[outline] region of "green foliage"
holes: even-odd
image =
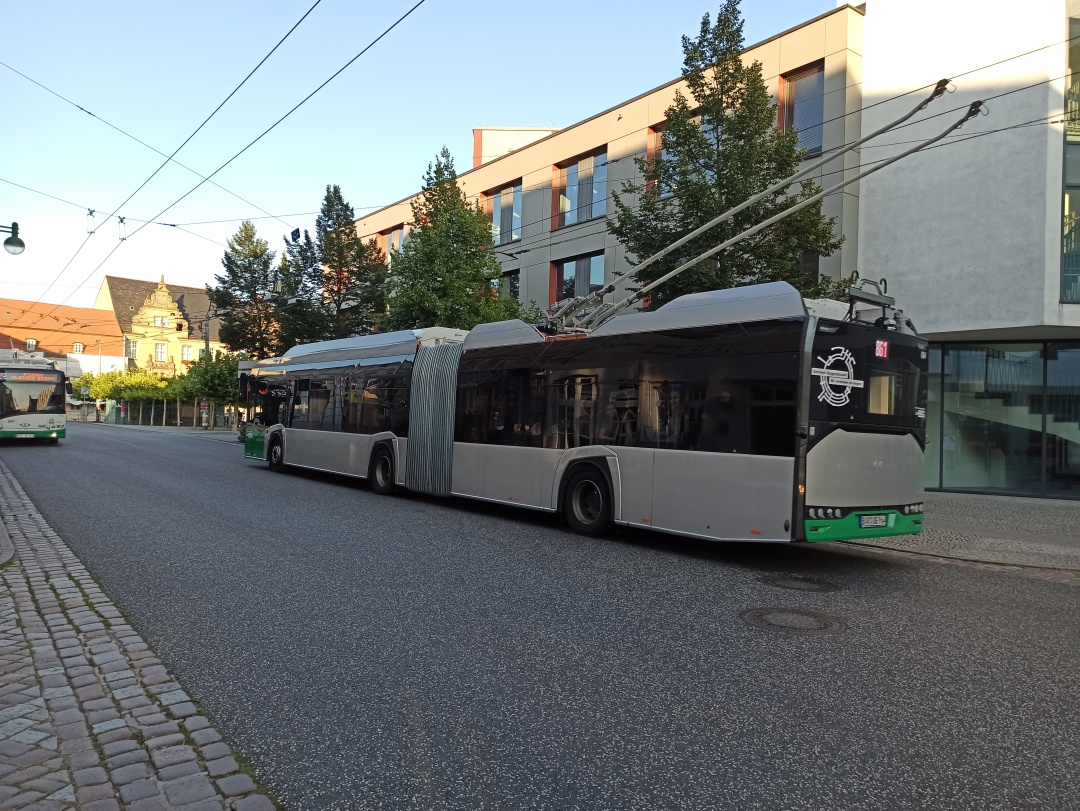
[[[124,371],[112,371],[97,375],[89,372],[85,373],[72,383],[74,388],[89,387],[91,399],[100,400],[130,401],[163,399],[166,388],[166,382],[158,376],[144,370],[130,368]]]
[[[425,174],[422,193],[412,204],[411,232],[400,253],[394,257],[387,280],[389,311],[384,320],[387,329],[410,329],[435,325],[468,330],[478,324],[518,317],[538,319],[539,311],[526,309],[513,297],[499,295],[497,281],[501,275],[501,268],[492,246],[491,222],[478,205],[470,204],[458,184],[452,157],[444,146]]]
[[[322,268],[315,245],[308,231],[304,230],[302,240],[296,243],[286,242],[279,269],[282,304],[278,309],[279,329],[274,354],[279,356],[297,344],[323,340],[332,333],[329,315],[322,299]]]
[[[189,374],[185,374],[180,376],[167,379],[164,394],[165,399],[174,400],[195,400],[197,396],[193,389],[193,381]]]
[[[357,234],[354,209],[343,197],[339,185],[328,185],[320,213],[316,221],[316,255],[322,269],[322,300],[328,311],[331,332],[326,338],[342,338],[371,333],[385,307],[384,290],[387,258],[374,240],[364,243]]]
[[[220,340],[231,349],[246,351],[257,359],[274,356],[279,327],[276,309],[272,300],[276,274],[273,266],[276,253],[269,250],[267,242],[257,236],[256,229],[250,221],[244,220],[236,234],[228,239],[228,247],[221,262],[226,273],[214,276],[218,287],[206,289],[214,310],[225,312],[220,330]]]
[[[287,242],[279,271],[282,287],[277,303],[278,333],[275,354],[281,354],[296,344],[372,333],[385,307],[384,287],[386,270],[386,257],[373,239],[364,244],[357,233],[353,208],[343,197],[339,185],[328,185],[320,213],[316,220],[315,241],[306,229],[300,242]]]
[[[624,182],[621,195],[637,198],[637,207],[614,192],[616,213],[608,228],[632,254],[644,260],[724,212],[796,171],[805,156],[794,131],[780,132],[776,126],[777,107],[762,78],[760,63],[743,64],[743,25],[738,0],[724,0],[713,25],[708,14],[704,15],[697,40],[683,37],[684,66],[682,72],[694,101],[690,101],[679,91],[666,113],[662,156],[636,160],[645,183]],[[831,220],[820,215],[820,204],[812,205],[678,275],[651,293],[648,307],[653,309],[682,294],[777,280],[790,282],[806,296],[820,297],[829,283],[799,263],[800,255],[830,255],[843,241],[834,237]],[[637,289],[700,254],[820,190],[816,183],[808,179],[797,189],[779,192],[748,208],[633,277]]]
[[[238,356],[218,351],[213,357],[204,356],[190,366],[187,375],[189,381],[187,390],[197,398],[211,400],[217,403],[235,403],[238,396]]]
[[[78,390],[85,386],[89,388],[91,400],[105,400],[112,399],[112,393],[118,386],[120,381],[123,377],[123,372],[117,371],[111,371],[96,376],[91,372],[87,372],[72,382],[73,390]]]

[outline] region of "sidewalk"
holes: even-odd
[[[920,535],[887,537],[860,541],[859,545],[883,548],[960,560],[1016,566],[1080,571],[1080,502],[1075,501],[951,493],[927,492],[924,501],[926,508],[925,529]]]
[[[0,461],[0,681],[0,811],[11,809],[107,811],[225,811],[272,811],[275,807],[203,714],[35,508],[5,465]]]

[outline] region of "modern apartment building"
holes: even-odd
[[[598,288],[630,266],[622,248],[608,233],[604,219],[615,210],[610,195],[639,174],[633,158],[644,157],[659,147],[665,112],[678,89],[692,99],[682,80],[676,80],[562,130],[478,129],[474,133],[474,167],[458,176],[467,196],[480,202],[492,218],[494,237],[508,290],[523,301],[545,306],[565,297]],[[779,101],[781,121],[798,130],[804,145],[814,156],[857,137],[860,130],[862,29],[863,11],[846,5],[746,49],[744,59],[760,62],[766,82]],[[853,186],[823,201],[823,214],[835,218],[837,231],[847,238],[841,251],[820,260],[821,272],[833,276],[855,270],[858,233],[858,188]],[[375,236],[391,258],[407,237],[411,197],[358,219],[358,231],[365,240]],[[840,170],[856,165],[858,158],[850,154],[823,167],[827,182],[835,182]]]
[[[972,0],[871,0],[864,21],[863,127],[866,132],[903,113],[918,96],[895,96],[950,76],[957,92],[938,101],[922,117],[952,111],[884,136],[861,153],[864,163],[891,156],[911,142],[938,134],[975,99],[985,100],[990,111],[939,145],[861,182],[858,266],[864,276],[885,278],[921,333],[932,341],[926,487],[1080,498],[1080,113],[1080,28],[1079,0],[1042,0],[1025,6],[1022,14],[1008,14]]]

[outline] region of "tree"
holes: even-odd
[[[124,373],[120,371],[110,371],[97,375],[91,372],[85,372],[77,379],[73,381],[73,388],[79,389],[84,386],[89,388],[90,399],[103,401],[116,398],[112,396],[118,389]]]
[[[444,146],[425,174],[422,193],[412,204],[411,232],[400,253],[394,257],[387,280],[389,311],[385,321],[389,329],[408,329],[435,325],[468,330],[477,324],[520,317],[530,318],[539,314],[525,309],[512,297],[500,297],[497,282],[501,275],[501,268],[492,246],[491,221],[477,204],[470,204],[458,184],[452,157]]]
[[[188,390],[198,398],[207,400],[211,403],[210,416],[210,426],[214,425],[214,404],[235,404],[238,398],[238,366],[239,356],[217,351],[213,357],[205,355],[190,366],[187,375],[190,381]]]
[[[279,306],[278,313],[280,325],[274,354],[280,355],[296,344],[325,340],[333,333],[328,312],[322,298],[322,266],[309,232],[305,229],[303,233],[303,240],[295,243],[286,242],[279,268],[281,287],[280,297],[285,306]]]
[[[385,307],[384,292],[386,257],[373,238],[365,244],[357,234],[354,209],[343,197],[339,185],[327,185],[321,211],[316,220],[315,254],[321,269],[322,303],[329,316],[329,333],[325,338],[342,338],[371,333]]]
[[[275,304],[272,300],[276,278],[273,266],[276,253],[269,250],[267,242],[258,237],[254,225],[245,219],[236,234],[228,239],[228,247],[222,260],[225,275],[214,275],[218,287],[206,289],[212,305],[218,311],[225,311],[220,331],[220,339],[232,350],[244,350],[256,358],[266,358],[274,355],[277,348],[279,325]]]
[[[613,193],[616,213],[607,226],[632,255],[644,260],[724,212],[795,172],[806,155],[794,130],[781,131],[776,127],[777,107],[766,88],[759,63],[743,64],[743,25],[738,0],[724,0],[713,25],[705,13],[697,39],[683,38],[684,66],[682,72],[694,101],[690,101],[679,90],[665,114],[662,153],[636,161],[645,183],[633,181],[622,184],[622,194],[637,197],[637,207]],[[811,298],[829,291],[829,279],[822,280],[800,258],[830,255],[843,241],[833,235],[832,220],[822,216],[818,202],[674,277],[649,295],[650,309],[686,293],[781,280],[789,282]],[[821,191],[813,180],[805,180],[798,189],[778,192],[739,213],[631,278],[640,287],[763,220]]]

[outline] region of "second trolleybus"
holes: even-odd
[[[34,439],[56,444],[66,436],[66,411],[67,377],[50,362],[35,358],[28,359],[8,358],[0,361],[0,439]]]
[[[561,514],[574,531],[601,535],[612,523],[713,540],[789,542],[839,540],[917,533],[922,529],[922,474],[927,388],[927,342],[910,332],[873,323],[804,301],[792,286],[780,282],[680,297],[653,312],[622,315],[587,333],[549,335],[519,320],[481,325],[466,333],[437,327],[297,346],[283,356],[257,363],[243,383],[254,426],[247,431],[245,454],[281,471],[286,465],[369,479],[376,493],[398,489],[507,504]]]

